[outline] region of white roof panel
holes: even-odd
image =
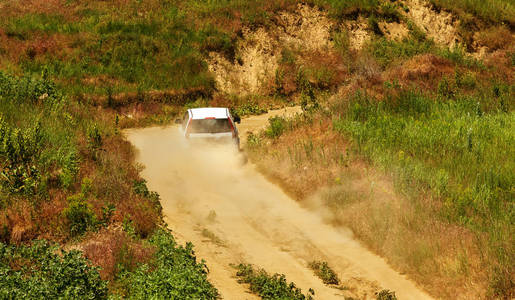
[[[218,118],[216,119],[227,118],[228,116],[228,109],[226,108],[218,108],[210,107],[208,108],[198,108],[190,109],[190,111],[192,115],[192,119]]]

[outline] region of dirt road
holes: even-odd
[[[175,127],[155,128],[127,130],[127,138],[139,150],[138,161],[146,167],[141,174],[148,180],[149,188],[160,193],[165,218],[180,243],[190,241],[194,243],[197,256],[205,260],[210,270],[209,279],[220,291],[224,299],[257,299],[248,292],[246,286],[237,283],[235,276],[236,270],[229,264],[249,263],[273,273],[283,273],[306,293],[310,287],[315,290],[315,299],[344,299],[344,295],[366,299],[374,298],[374,292],[384,288],[395,291],[399,299],[431,299],[410,281],[390,268],[384,260],[368,251],[352,238],[350,233],[325,224],[318,215],[301,207],[278,187],[268,181],[250,164],[242,166],[240,156],[230,147],[198,145],[188,145]],[[324,285],[306,265],[313,260],[327,261],[339,276],[345,289],[338,289]],[[257,130],[265,125],[269,114],[242,120],[240,131],[243,140],[246,131]]]

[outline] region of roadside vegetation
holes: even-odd
[[[294,283],[288,283],[284,275],[278,274],[270,275],[264,270],[255,270],[253,266],[246,264],[241,264],[235,267],[238,270],[236,274],[240,283],[250,284],[250,291],[258,295],[263,299],[291,299],[296,300],[313,299],[312,293],[303,294],[300,288],[296,287]]]
[[[134,288],[144,284],[146,295],[197,296],[206,299],[216,299],[217,292],[206,279],[206,270],[203,264],[197,263],[190,244],[185,247],[176,245],[170,233],[161,229],[161,210],[158,194],[149,191],[134,165],[132,150],[111,118],[103,119],[93,113],[92,108],[72,101],[51,81],[44,76],[40,77],[31,76],[17,77],[1,72],[0,77],[0,102],[2,106],[0,129],[0,152],[2,175],[0,182],[0,264],[1,268],[0,293],[10,297],[46,298],[61,297],[106,299],[109,293],[120,294],[125,297],[136,297],[143,290]],[[66,243],[84,251],[73,250],[57,253],[58,246],[55,242]],[[33,242],[31,247],[23,245],[34,239],[44,239]],[[170,282],[169,272],[174,274],[174,282]]]
[[[335,95],[327,94],[328,89],[310,79],[306,88],[296,91],[310,103],[303,106],[305,113],[290,120],[279,118],[270,119],[270,126],[260,134],[255,133],[248,138],[250,156],[268,176],[281,183],[285,189],[309,207],[323,207],[332,210],[330,222],[347,226],[373,249],[436,295],[451,298],[457,295],[492,298],[512,297],[515,288],[512,276],[514,263],[513,234],[514,144],[514,66],[511,58],[514,48],[510,30],[503,26],[503,18],[478,20],[468,15],[474,23],[482,28],[482,35],[491,37],[487,43],[496,54],[480,59],[474,58],[459,47],[449,49],[437,44],[414,26],[403,40],[393,40],[376,33],[360,52],[349,49],[346,43],[335,44],[338,55],[349,58],[350,84]],[[482,286],[473,291],[462,289],[472,281]],[[474,8],[463,6],[463,11],[475,15]],[[513,8],[507,2],[502,8],[513,13]]]
[[[314,261],[310,263],[309,262],[309,266],[315,273],[323,282],[324,284],[337,285],[341,282],[340,281],[337,275],[329,266],[327,262]]]
[[[266,131],[249,136],[250,158],[308,207],[314,197],[333,212],[329,222],[350,227],[359,239],[437,297],[513,298],[515,294],[513,203],[515,187],[515,115],[515,48],[513,34],[515,14],[514,1],[430,0],[434,11],[451,11],[459,22],[457,32],[463,42],[451,48],[438,44],[404,15],[408,8],[402,1],[362,0],[308,0],[302,3],[322,9],[336,25],[331,28],[331,47],[320,53],[283,46],[277,69],[264,92],[245,96],[221,92],[208,65],[209,52],[217,52],[232,62],[241,62],[237,49],[243,31],[280,26],[276,13],[297,10],[297,0],[269,1],[37,1],[2,1],[0,10],[0,295],[26,295],[84,297],[138,297],[157,295],[214,299],[218,294],[206,279],[206,266],[196,261],[191,245],[178,246],[169,232],[162,229],[159,195],[148,190],[134,163],[134,152],[121,133],[122,128],[168,123],[186,107],[227,105],[240,115],[259,114],[272,107],[299,104],[306,113],[291,120],[274,117]],[[262,297],[286,297],[310,299],[281,275],[272,276],[246,265],[238,266],[238,276]],[[364,20],[362,31],[371,37],[359,48],[351,46],[351,28],[339,26],[347,21],[358,22]],[[390,38],[382,26],[383,22],[407,25],[408,34],[402,38]],[[332,283],[338,278],[319,262],[312,268]],[[216,236],[207,231],[203,235],[217,243]],[[486,46],[484,56],[470,55]],[[65,279],[56,269],[68,274]]]
[[[322,205],[331,209],[334,215],[332,222],[350,227],[357,236],[396,265],[422,282],[431,282],[433,277],[447,278],[448,298],[455,292],[453,287],[473,278],[484,281],[488,297],[511,295],[514,288],[512,279],[514,260],[513,238],[514,160],[514,87],[511,81],[496,81],[490,78],[479,82],[464,77],[480,78],[482,71],[473,67],[464,72],[458,65],[454,72],[441,76],[434,89],[426,90],[423,83],[418,87],[402,85],[398,82],[381,81],[381,94],[365,88],[327,102],[327,107],[312,111],[292,120],[270,119],[270,125],[261,136],[252,135],[249,140],[253,160],[261,162],[262,170],[281,182],[285,188],[302,200],[312,196],[321,198]],[[359,174],[360,170],[371,167],[384,174]],[[396,198],[383,192],[390,187],[399,194]],[[318,194],[313,194],[323,187],[332,187]]]

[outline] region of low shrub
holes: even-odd
[[[379,300],[397,300],[397,298],[394,292],[387,290],[383,290],[377,293],[376,294],[376,299]]]
[[[132,271],[123,272],[120,276],[120,283],[122,287],[122,294],[131,299],[151,299],[155,298],[164,299],[218,299],[218,291],[207,281],[207,268],[203,262],[198,263],[193,252],[193,247],[190,242],[184,247],[177,245],[171,233],[163,229],[158,229],[149,240],[149,244],[157,248],[152,261],[141,265]]]
[[[258,295],[263,299],[285,299],[298,300],[313,299],[312,295],[307,295],[303,294],[300,288],[298,288],[292,281],[289,285],[284,275],[280,274],[269,275],[265,270],[255,270],[251,265],[245,264],[241,264],[235,267],[238,270],[236,274],[239,278],[238,282],[249,284],[252,292]]]
[[[282,135],[282,134],[285,130],[286,126],[286,120],[281,117],[277,116],[269,119],[269,126],[265,131],[265,135],[270,138],[277,138]]]
[[[96,229],[98,222],[96,216],[93,211],[91,205],[87,203],[85,198],[83,194],[77,194],[68,198],[69,204],[67,208],[62,212],[63,216],[66,218],[70,235],[73,237],[79,236],[83,234],[87,231]]]
[[[33,242],[31,246],[7,246],[0,242],[0,298],[7,299],[107,299],[107,282],[101,279],[97,267],[92,267],[90,262],[82,256],[80,252],[76,250],[68,251],[58,250],[57,245],[51,245],[48,241],[41,240]]]
[[[330,268],[327,262],[314,261],[310,263],[309,262],[309,266],[315,273],[324,283],[325,284],[338,285],[340,281],[338,278],[337,274]]]

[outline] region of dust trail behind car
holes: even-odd
[[[209,278],[225,299],[255,299],[234,277],[236,271],[230,264],[251,263],[272,273],[282,273],[306,292],[311,288],[315,289],[315,299],[341,299],[350,293],[361,298],[373,298],[375,292],[381,289],[394,290],[400,299],[429,299],[429,297],[403,276],[394,271],[379,257],[369,252],[351,237],[350,233],[325,224],[317,214],[301,207],[278,187],[268,181],[250,164],[243,165],[241,154],[231,146],[205,144],[198,141],[190,145],[179,133],[177,127],[153,128],[126,130],[127,139],[139,150],[138,160],[145,168],[142,173],[150,188],[160,194],[166,220],[180,242],[193,241],[198,258],[205,260],[210,271]],[[345,291],[324,285],[307,266],[313,260],[327,261],[338,274],[344,285],[351,289]],[[253,121],[242,119],[242,128]],[[259,118],[266,120],[266,115]]]

